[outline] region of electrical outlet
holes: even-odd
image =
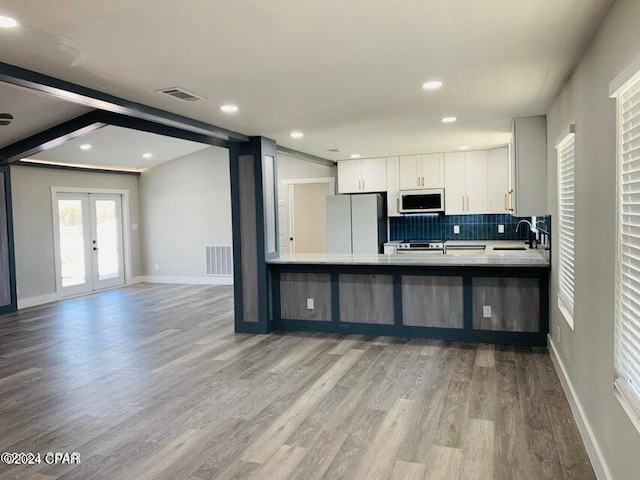
[[[309,310],[313,310],[314,308],[314,299],[312,298],[307,298],[307,309]]]
[[[504,225],[498,225],[498,233],[503,234],[505,233],[505,229]]]
[[[453,228],[453,233],[457,235],[458,234],[460,234],[460,226],[458,225],[454,225]]]
[[[491,318],[491,306],[485,306],[487,305],[483,306],[483,318]]]

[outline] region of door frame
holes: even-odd
[[[308,184],[325,183],[329,184],[329,189],[331,196],[336,194],[336,177],[318,177],[316,178],[283,179],[280,182],[285,192],[285,197],[287,204],[284,210],[288,215],[285,224],[287,227],[285,238],[294,238],[293,242],[289,241],[292,252],[289,253],[295,253],[295,237],[293,236],[294,222],[294,216],[293,191],[292,186],[300,184]]]
[[[56,198],[58,193],[102,194],[121,195],[122,201],[122,224],[123,244],[124,284],[127,285],[131,283],[132,277],[131,238],[130,209],[130,191],[123,189],[108,189],[94,188],[72,187],[60,187],[50,186],[51,194],[52,218],[54,252],[55,274],[56,295],[61,298],[63,291],[61,283],[61,265],[59,237],[58,207]]]

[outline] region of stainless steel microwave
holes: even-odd
[[[444,200],[444,189],[426,189],[422,190],[400,191],[399,206],[399,213],[420,213],[443,212],[445,207]]]

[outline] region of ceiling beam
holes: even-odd
[[[128,100],[79,85],[5,63],[0,62],[0,81],[45,93],[76,103],[82,104],[95,108],[159,123],[209,136],[214,136],[221,139],[242,142],[248,142],[248,136],[215,125],[200,121]]]
[[[282,154],[292,156],[309,162],[331,167],[338,164],[334,161],[330,160],[310,154],[302,152],[279,145],[277,147],[277,151]]]
[[[81,136],[94,131],[107,125],[101,118],[100,111],[92,111],[19,141],[0,149],[0,165],[7,165],[17,162],[22,159],[36,154],[42,151],[50,149]]]

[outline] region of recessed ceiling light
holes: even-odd
[[[84,144],[80,146],[80,149],[86,151],[90,150],[92,147],[92,145],[90,144]]]
[[[453,116],[448,116],[450,117],[445,117],[441,119],[442,123],[452,123],[456,122],[457,118]]]
[[[443,83],[443,82],[436,80],[431,80],[433,81],[428,81],[422,84],[422,88],[426,90],[436,90],[442,87]]]
[[[466,145],[462,146],[461,147],[460,145],[459,150],[468,150],[470,147]]]
[[[14,28],[18,26],[19,22],[15,19],[11,17],[5,16],[0,15],[0,28]]]
[[[145,159],[148,159],[152,157],[152,154],[150,153],[145,153],[141,156]]]
[[[299,131],[294,131],[290,133],[290,137],[293,138],[302,138],[304,135],[304,133]]]
[[[226,104],[228,105],[222,105],[220,108],[221,111],[227,113],[234,113],[238,111],[239,110],[238,106],[230,104]]]
[[[360,154],[352,154],[351,153],[350,158],[355,159],[356,159],[360,158]]]

